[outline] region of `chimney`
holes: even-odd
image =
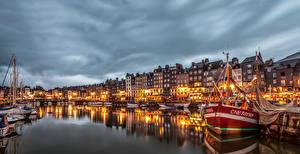
[[[209,63],[209,59],[207,57],[205,60],[205,64],[208,64]]]
[[[182,64],[176,63],[176,69],[181,70],[182,68]]]

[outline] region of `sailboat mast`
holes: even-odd
[[[16,101],[17,89],[17,81],[16,66],[16,57],[14,53],[12,58],[13,68],[13,105],[15,106],[16,105]]]
[[[24,96],[23,91],[23,81],[20,82],[20,86],[21,98],[21,103],[23,100],[23,94]]]

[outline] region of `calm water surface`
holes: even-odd
[[[58,153],[61,154],[107,153],[112,154],[143,154],[181,154],[222,153],[235,152],[240,153],[244,152],[255,153],[300,153],[299,148],[295,145],[270,139],[259,137],[255,135],[239,136],[224,138],[220,138],[215,134],[207,130],[202,126],[205,124],[200,114],[196,112],[152,110],[142,109],[134,109],[102,107],[76,106],[48,106],[39,108],[38,117],[36,120],[18,123],[18,135],[2,139],[0,143],[1,147],[0,153],[41,154],[41,153],[54,154]]]

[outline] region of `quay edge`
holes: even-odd
[[[284,113],[280,113],[280,114],[276,121],[268,125],[261,125],[261,135],[266,135],[264,136],[275,138],[281,140],[279,141],[284,141],[300,145],[300,113],[294,113],[282,112]]]

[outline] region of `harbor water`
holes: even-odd
[[[39,107],[36,119],[18,122],[18,134],[0,139],[1,148],[0,153],[7,154],[13,153],[28,154],[81,154],[85,153],[134,154],[165,154],[167,153],[172,154],[217,153],[275,153],[287,153],[292,154],[300,153],[300,150],[297,145],[261,136],[257,134],[248,134],[241,136],[225,137],[221,137],[206,129],[205,124],[205,120],[198,111],[180,110],[165,110],[141,108],[116,108],[101,106],[66,105],[56,106],[47,106]]]

